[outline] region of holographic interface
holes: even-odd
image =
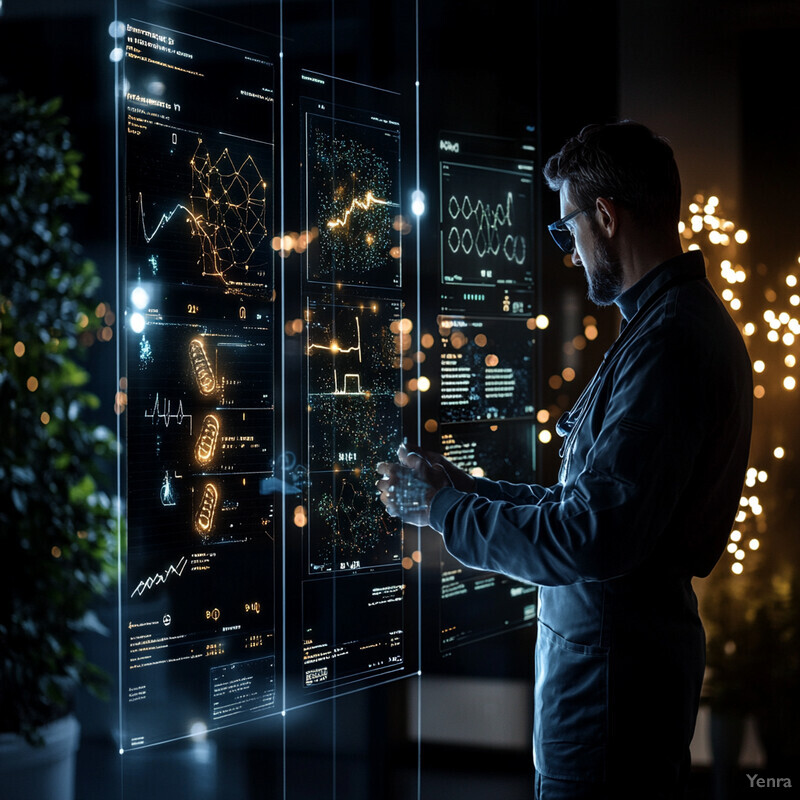
[[[187,736],[196,723],[209,729],[275,712],[275,496],[261,492],[272,476],[274,456],[274,395],[273,221],[272,68],[266,59],[150,24],[128,23],[124,66],[125,184],[128,222],[124,256],[127,306],[125,364],[120,390],[126,392],[127,502],[127,557],[123,595],[122,746],[127,749]]]
[[[355,286],[399,287],[401,282],[399,179],[399,130],[385,120],[380,123],[374,116],[367,124],[334,118],[318,113],[306,113],[306,155],[308,162],[306,196],[307,229],[318,231],[318,236],[306,252],[308,281]]]

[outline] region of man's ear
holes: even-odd
[[[611,238],[617,233],[620,222],[620,212],[614,201],[610,198],[600,197],[596,199],[595,217],[598,223],[599,228],[607,238]]]

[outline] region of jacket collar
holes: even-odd
[[[676,281],[705,278],[705,262],[702,253],[698,250],[693,250],[672,258],[653,268],[647,273],[635,284],[619,296],[614,302],[619,308],[625,321],[628,322],[644,304],[667,284],[671,284]]]

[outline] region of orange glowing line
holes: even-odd
[[[367,193],[363,201],[354,198],[350,206],[345,212],[344,217],[331,220],[326,223],[328,228],[344,227],[347,223],[350,216],[356,208],[366,211],[374,204],[384,205],[388,205],[390,201],[381,199],[375,197],[370,190]]]

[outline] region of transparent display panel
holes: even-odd
[[[135,747],[186,736],[197,723],[211,729],[276,711],[275,598],[276,549],[275,498],[261,491],[272,474],[275,442],[273,256],[270,240],[274,234],[273,69],[267,58],[133,19],[126,24],[124,75],[124,179],[126,223],[123,285],[127,311],[124,379],[127,399],[127,561],[124,576],[122,682],[123,748]]]
[[[400,147],[398,123],[386,119],[377,113],[349,110],[338,104],[308,101],[304,117],[306,136],[306,228],[314,232],[306,255],[308,280],[312,282],[333,283],[353,286],[396,287],[401,286],[400,228],[397,222],[400,211]],[[335,107],[336,116],[330,115]]]

